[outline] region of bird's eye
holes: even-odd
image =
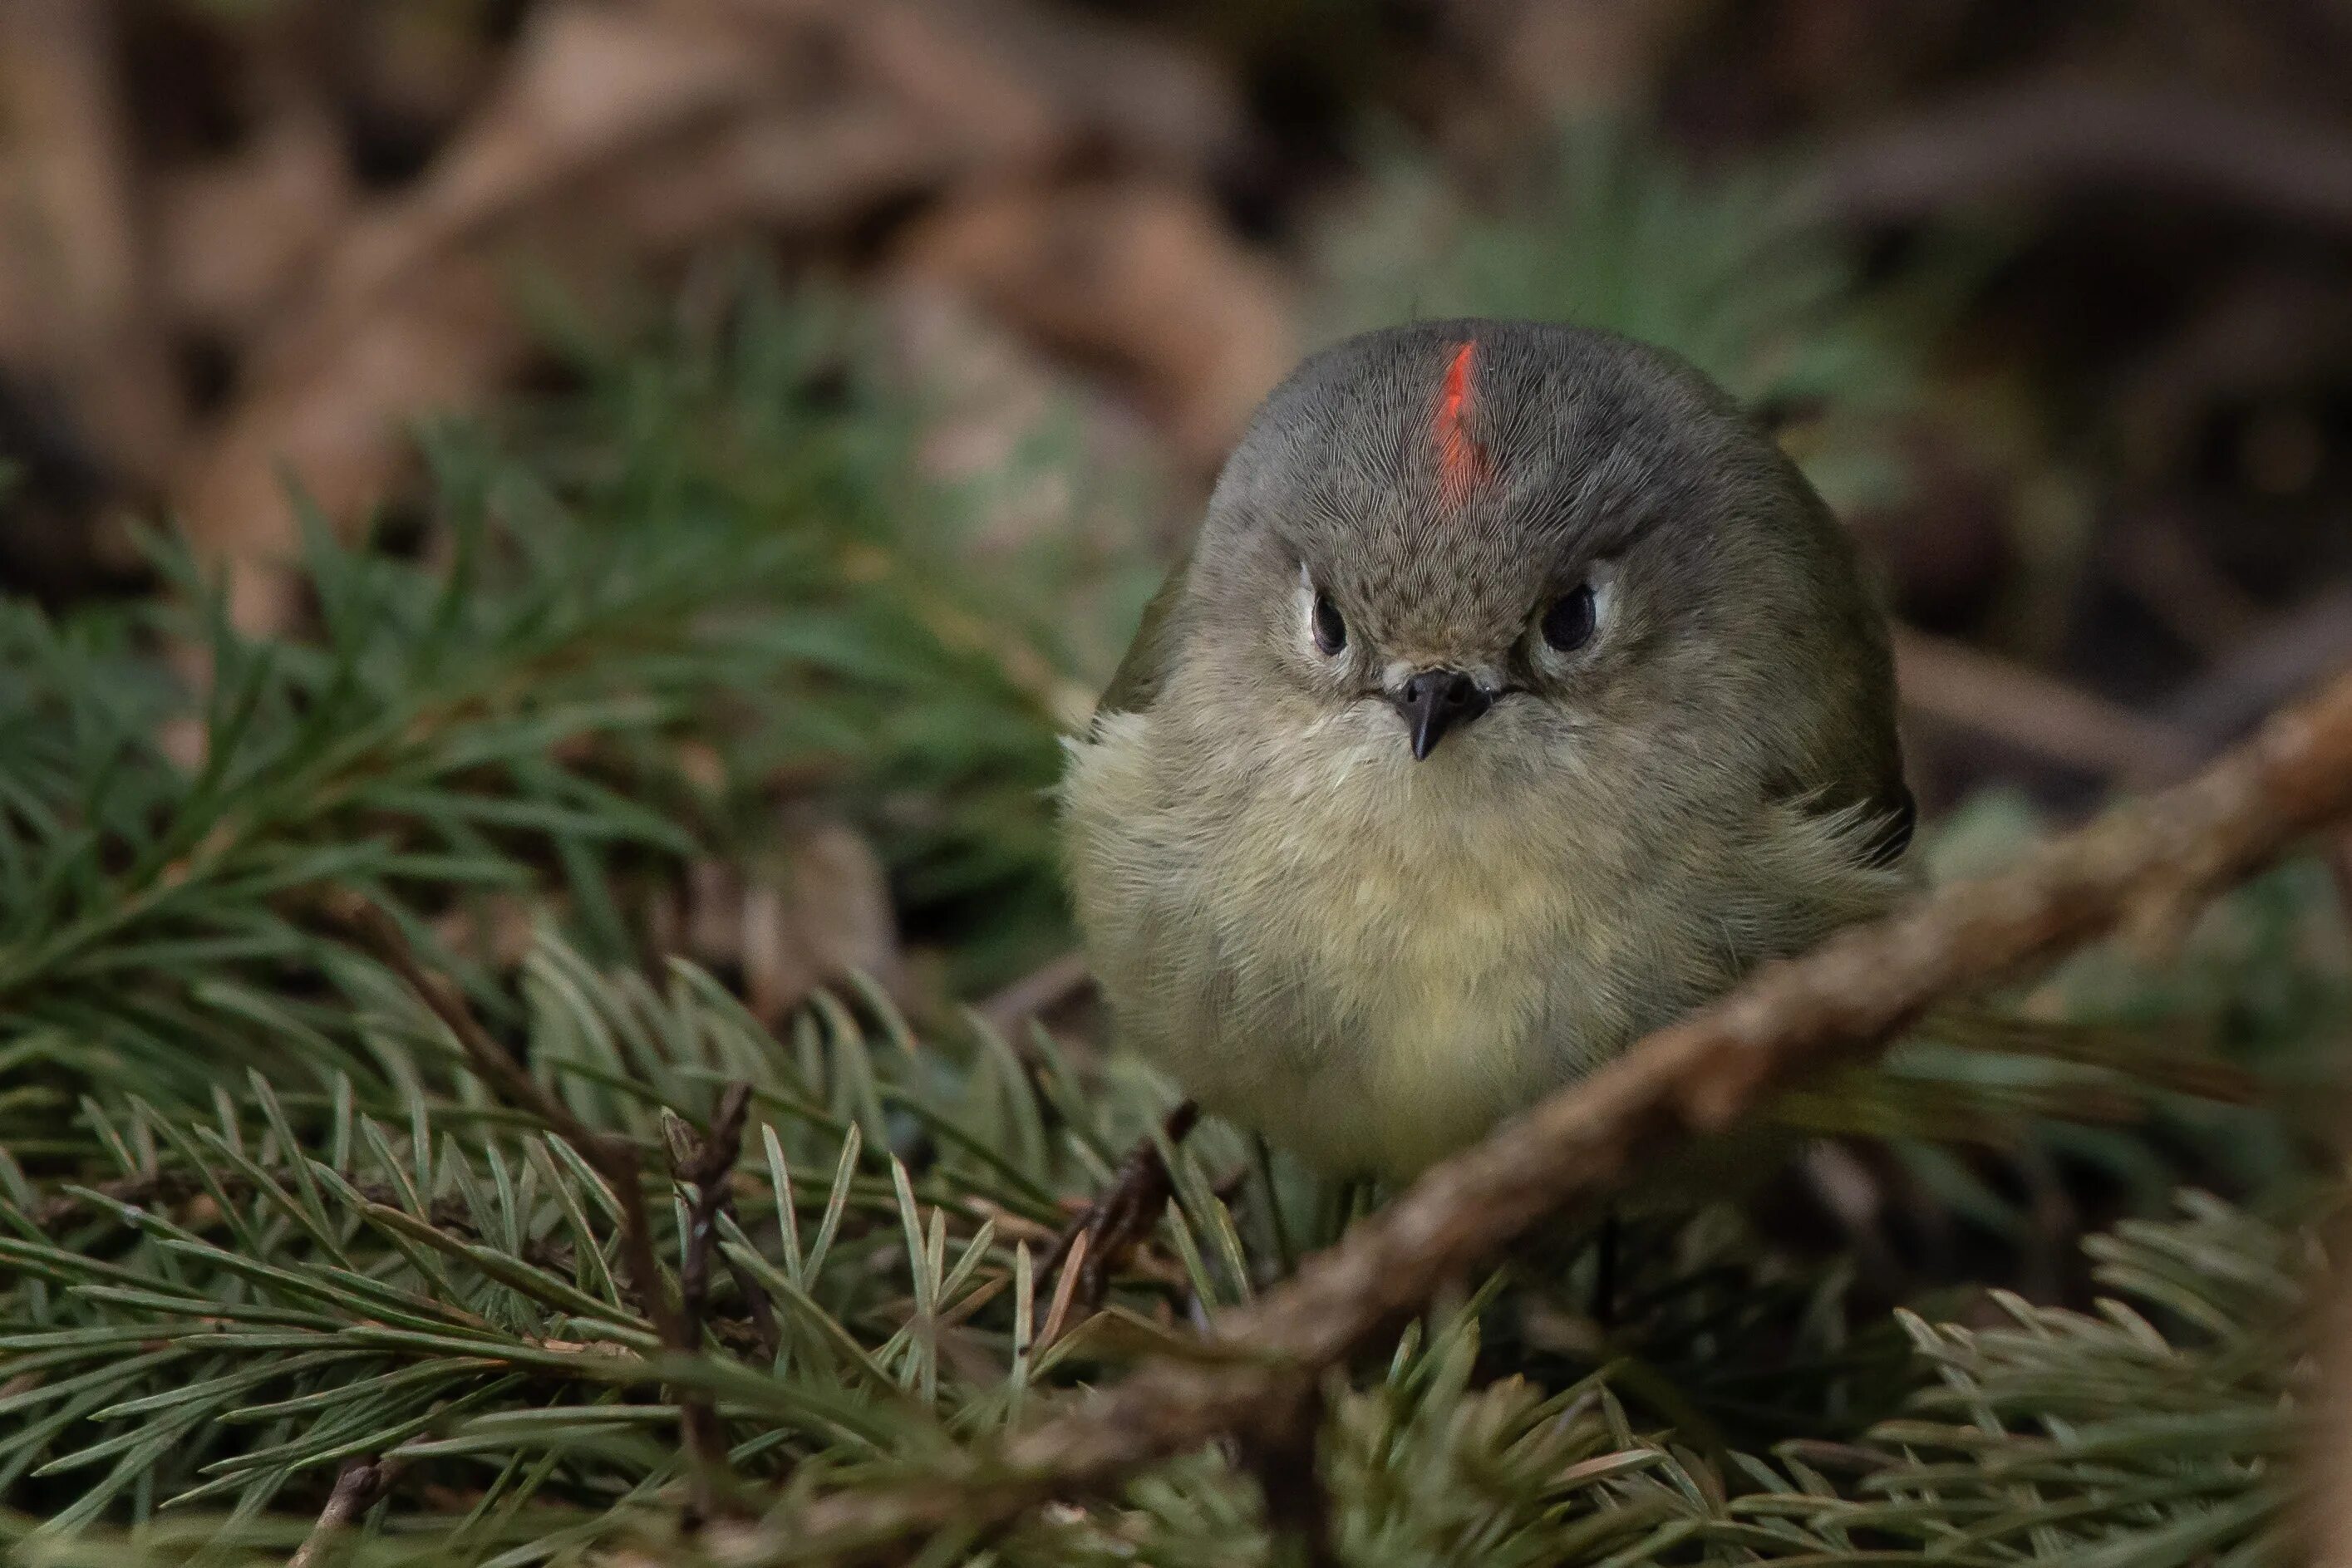
[[[1314,598],[1311,612],[1311,631],[1316,646],[1326,656],[1336,656],[1346,647],[1348,637],[1347,626],[1339,610],[1328,595],[1318,591]]]
[[[1594,591],[1588,582],[1555,601],[1546,611],[1539,626],[1546,644],[1557,651],[1567,653],[1581,648],[1591,639],[1597,624],[1597,607]]]

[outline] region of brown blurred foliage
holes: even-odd
[[[235,577],[239,616],[257,628],[295,622],[288,480],[343,521],[400,494],[410,419],[487,406],[545,368],[526,301],[551,297],[620,325],[714,246],[751,246],[892,300],[909,359],[985,360],[999,410],[1059,385],[1159,442],[1181,490],[1206,478],[1251,404],[1307,341],[1315,225],[1371,173],[1375,127],[1402,128],[1473,192],[1515,167],[1566,117],[1604,112],[1647,124],[1701,164],[1791,159],[1858,252],[1898,269],[1929,231],[1976,236],[1992,255],[1935,349],[1936,409],[1905,437],[1906,500],[1855,519],[1891,571],[1930,796],[2021,768],[2061,793],[2172,774],[2352,648],[2352,135],[2339,88],[2352,78],[2352,13],[2326,0],[2227,4],[1623,0],[0,0],[0,455],[15,475],[0,514],[0,575],[51,601],[142,588],[122,523],[166,512]],[[944,446],[985,454],[999,437],[948,434]]]

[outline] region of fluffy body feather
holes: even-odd
[[[1904,883],[1897,859],[1907,827],[1885,634],[1844,535],[1774,447],[1694,372],[1655,351],[1600,333],[1519,323],[1435,322],[1354,340],[1307,362],[1269,399],[1222,477],[1191,559],[1171,577],[1087,736],[1072,740],[1064,796],[1074,893],[1088,946],[1123,1032],[1207,1106],[1334,1169],[1409,1174],[1773,957],[1884,906]],[[1394,694],[1414,670],[1469,672],[1492,706],[1420,761],[1408,747]],[[1600,606],[1591,645],[1559,654],[1536,634],[1546,606],[1583,584]],[[1432,431],[1477,442],[1480,482],[1467,493]],[[1338,653],[1317,645],[1310,621],[1323,601],[1348,630]]]

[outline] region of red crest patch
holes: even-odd
[[[1433,424],[1433,436],[1437,454],[1440,495],[1447,507],[1458,506],[1487,478],[1486,455],[1465,427],[1472,396],[1475,342],[1465,341],[1456,348],[1445,371]]]

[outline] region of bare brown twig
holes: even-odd
[[[730,1178],[739,1155],[751,1096],[750,1084],[739,1082],[727,1085],[714,1109],[709,1131],[677,1165],[677,1178],[692,1186],[695,1197],[689,1210],[680,1279],[681,1301],[688,1334],[698,1344],[705,1319],[710,1265],[719,1216],[735,1213]],[[761,1351],[772,1359],[781,1340],[772,1299],[754,1276],[730,1258],[725,1260],[748,1305]]]
[[[2165,726],[2030,667],[1946,639],[1902,628],[1894,638],[1901,697],[1908,708],[2097,776],[2142,785],[2179,776],[2193,757],[2188,739]]]
[[[1002,988],[979,1005],[977,1011],[998,1032],[1011,1038],[1021,1024],[1031,1018],[1049,1013],[1081,995],[1092,983],[1092,976],[1082,952],[1064,952]]]
[[[728,1201],[729,1179],[738,1155],[751,1098],[749,1083],[730,1082],[721,1092],[708,1132],[678,1165],[677,1175],[693,1188],[679,1276],[679,1322],[674,1348],[693,1354],[700,1351],[717,1218]],[[689,1455],[700,1454],[709,1462],[694,1465],[690,1478],[694,1490],[688,1522],[691,1529],[711,1517],[725,1500],[717,1495],[718,1466],[725,1464],[725,1440],[712,1404],[706,1396],[688,1396],[681,1397],[681,1422]],[[761,1322],[764,1340],[773,1344],[775,1330],[772,1311],[763,1290],[751,1298],[764,1310]]]
[[[2329,122],[2174,92],[2105,90],[2063,80],[2001,85],[1907,119],[1878,126],[1823,157],[1807,194],[1814,212],[1856,223],[1895,221],[1941,213],[1972,199],[2061,193],[2090,187],[2157,193],[2294,221],[2324,234],[2352,233],[2352,141]]]
[[[1268,1526],[1295,1542],[1305,1568],[1326,1568],[1338,1563],[1332,1500],[1317,1467],[1317,1437],[1326,1411],[1318,1387],[1301,1380],[1289,1385],[1290,1398],[1266,1412],[1266,1419],[1239,1437],[1239,1458],[1257,1479]]]
[[[299,1548],[289,1561],[288,1568],[319,1568],[351,1525],[383,1496],[398,1474],[398,1461],[384,1458],[354,1458],[343,1465],[320,1517]]]
[[[780,1557],[840,1557],[950,1524],[965,1528],[1007,1520],[1040,1500],[1112,1486],[1139,1467],[1255,1427],[1311,1380],[1427,1302],[1439,1289],[1573,1200],[1590,1198],[1674,1142],[1719,1130],[1802,1073],[1861,1056],[1937,1003],[2050,959],[2111,928],[2191,906],[2352,810],[2352,672],[2183,784],[2115,810],[2033,852],[2004,875],[1948,886],[1888,919],[1843,934],[1806,957],[1768,967],[1717,1005],[1650,1036],[1625,1056],[1438,1166],[1280,1288],[1223,1321],[1212,1357],[1158,1364],[1006,1444],[963,1474],[826,1496],[778,1525],[769,1543]]]

